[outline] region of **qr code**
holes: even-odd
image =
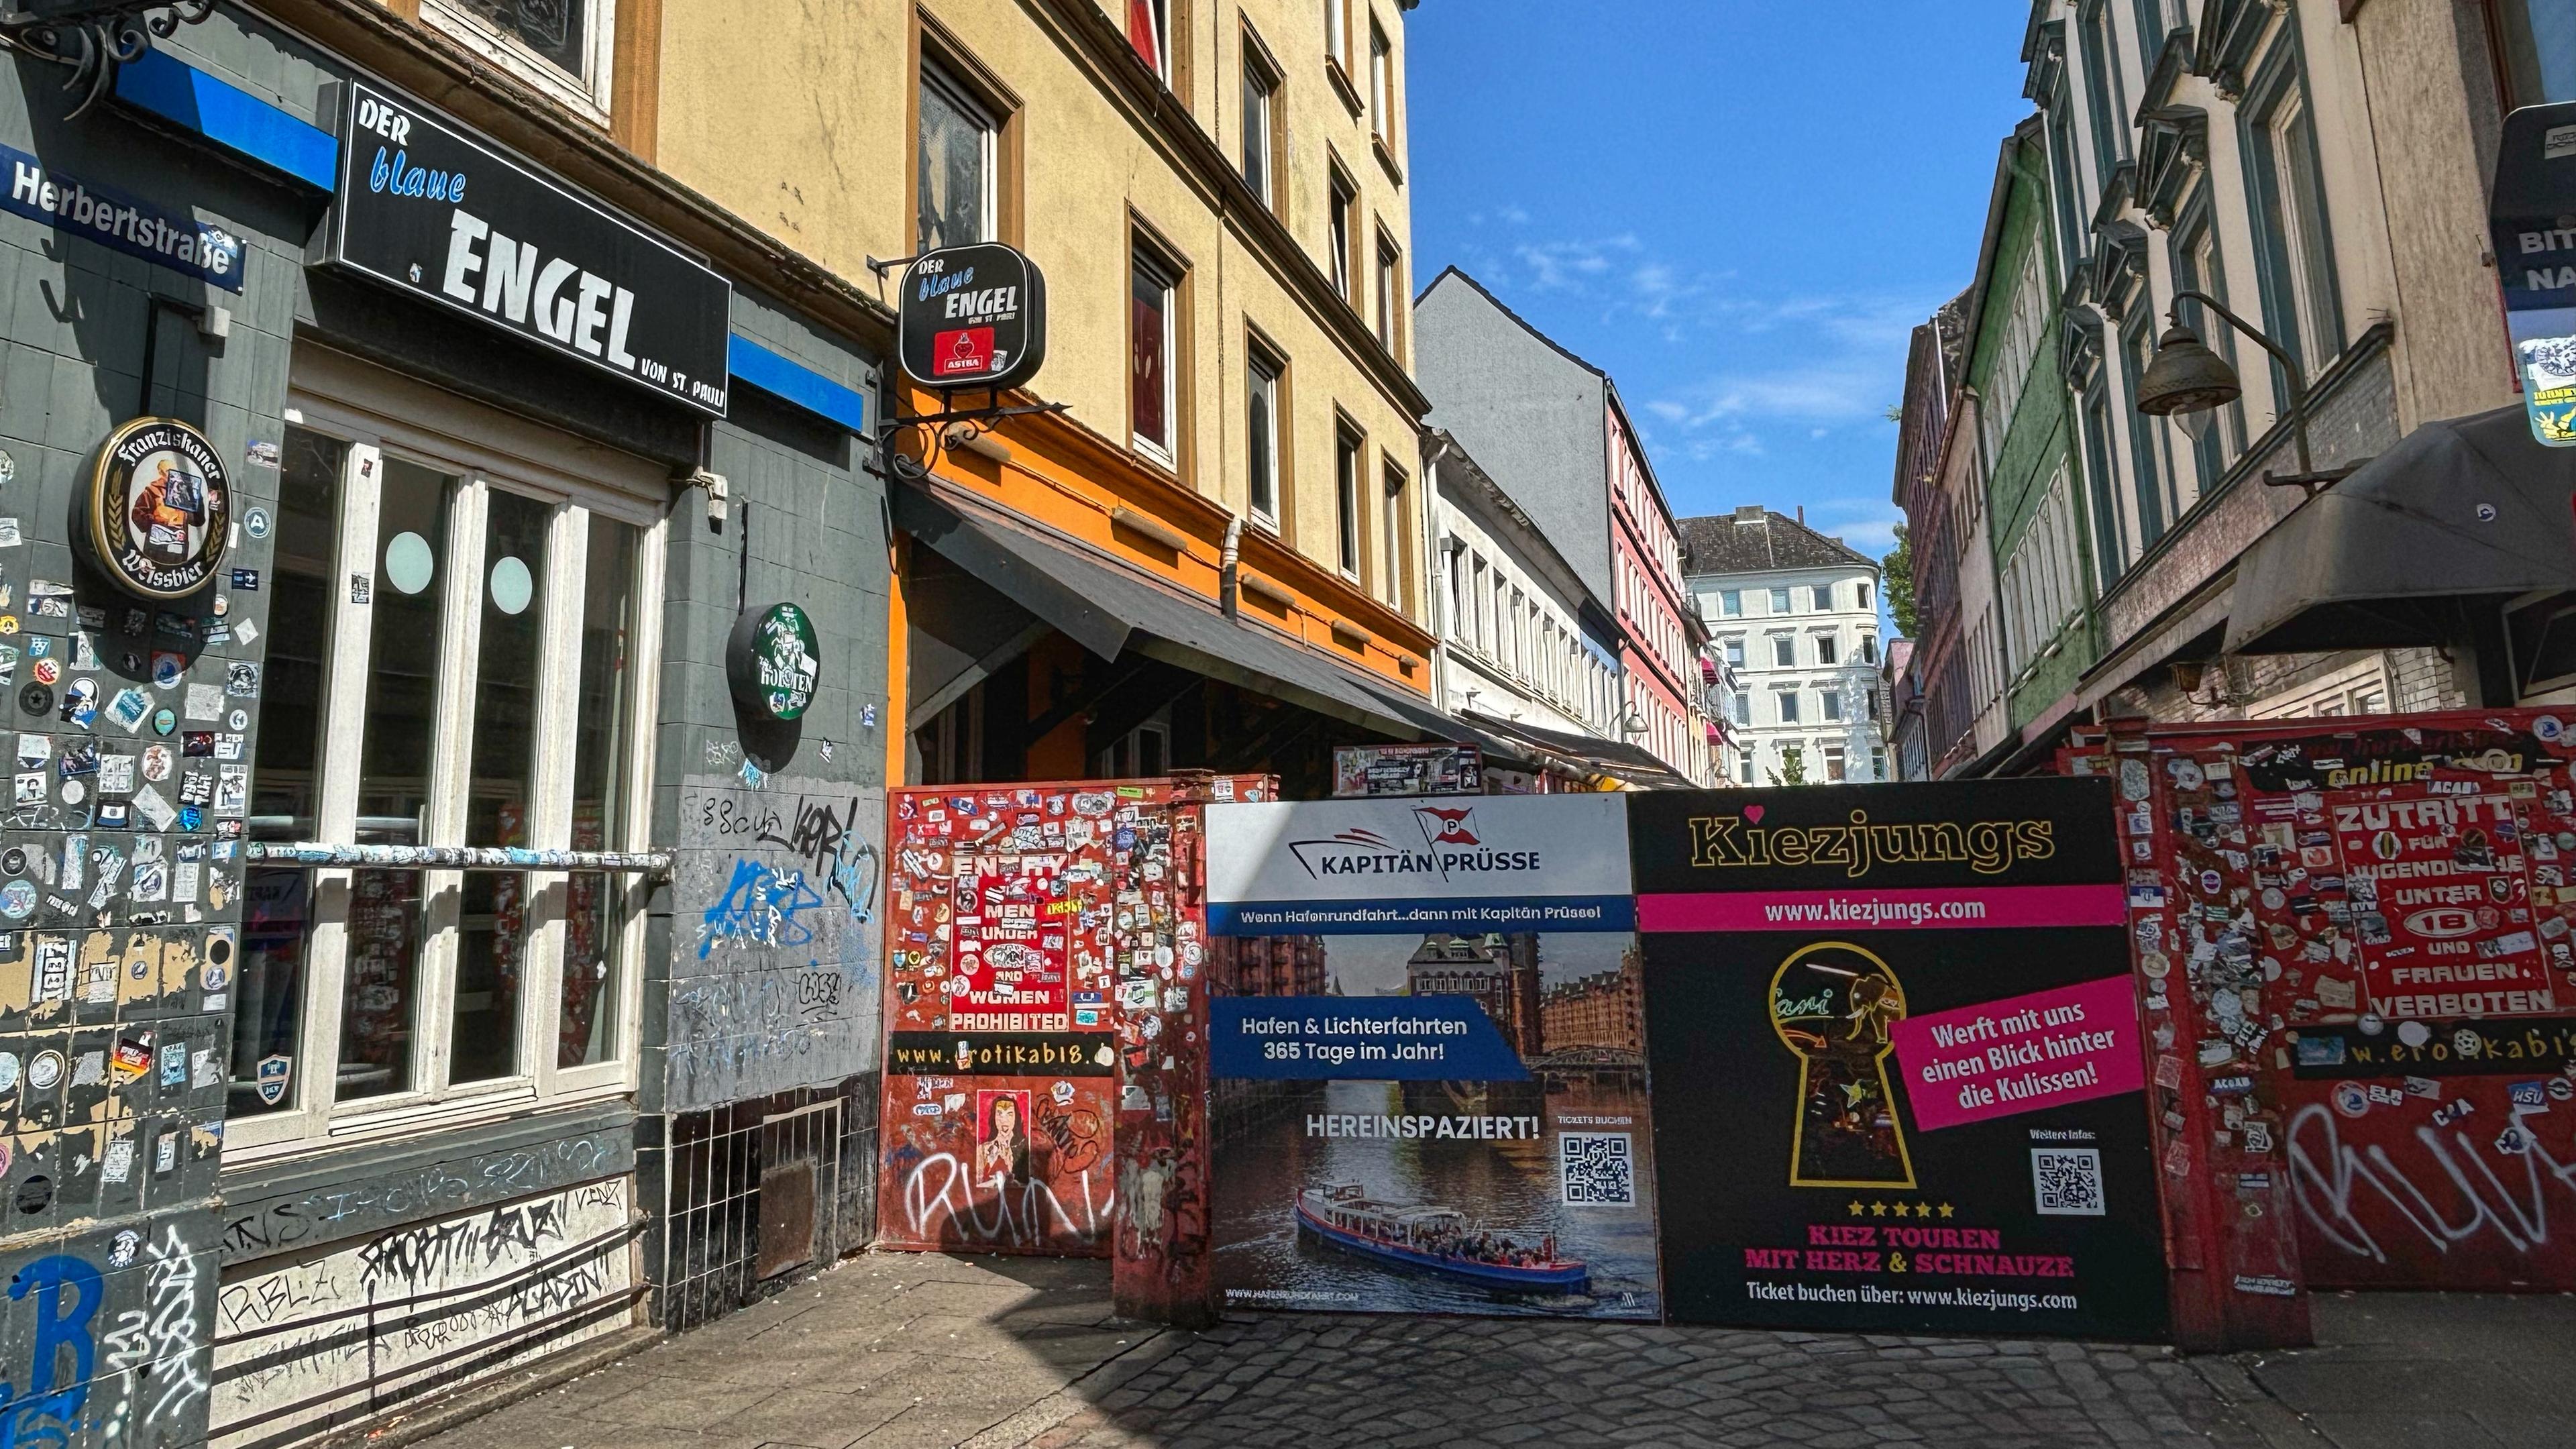
[[[2093,1148],[2035,1148],[2031,1151],[2037,1214],[2046,1215],[2105,1216],[2106,1206],[2099,1151]]]
[[[1636,1205],[1631,1136],[1626,1133],[1561,1132],[1559,1136],[1562,1197],[1566,1205],[1628,1207]]]

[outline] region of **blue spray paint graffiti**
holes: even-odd
[[[799,913],[823,904],[801,870],[781,873],[763,863],[737,858],[729,885],[719,898],[704,913],[699,935],[698,957],[705,960],[720,943],[743,943],[769,947],[798,946],[812,942],[812,926],[797,919]]]
[[[27,1390],[22,1398],[10,1383],[0,1382],[0,1449],[44,1445],[67,1449],[77,1427],[93,1373],[95,1344],[88,1326],[103,1298],[103,1279],[98,1269],[80,1258],[56,1254],[30,1263],[13,1278],[8,1293],[13,1300],[36,1294],[36,1323]],[[70,1384],[56,1388],[61,1355],[68,1348],[73,1358]],[[64,1305],[65,1289],[70,1289],[73,1304],[67,1311]]]

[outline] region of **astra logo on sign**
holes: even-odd
[[[906,271],[899,298],[898,356],[906,374],[923,385],[946,388],[964,386],[997,389],[1027,380],[1042,363],[1045,345],[1045,288],[1042,273],[1028,258],[1008,246],[989,243],[936,250],[916,258]]]

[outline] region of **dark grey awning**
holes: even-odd
[[[1624,741],[1547,729],[1470,710],[1465,713],[1472,723],[1548,752],[1594,772],[1607,774],[1632,785],[1659,788],[1698,788],[1693,781],[1671,769],[1644,747]]]
[[[1528,750],[1441,714],[1424,701],[1409,700],[1287,640],[1228,618],[1204,599],[1151,581],[1079,545],[991,511],[943,498],[916,484],[894,489],[894,523],[901,529],[1107,661],[1129,649],[1404,740],[1442,739],[1478,745],[1512,759],[1526,757]]]
[[[2385,454],[2282,518],[2237,560],[2225,647],[2229,652],[2282,653],[2439,644],[2454,633],[2463,600],[2497,601],[2530,591],[2576,589],[2576,532],[2571,532],[2570,499],[2576,495],[2576,449],[2546,448],[2534,440],[2519,405],[2477,415],[2423,424]]]

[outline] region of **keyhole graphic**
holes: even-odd
[[[1842,942],[1816,942],[1800,948],[1782,963],[1770,985],[1770,1013],[1776,1033],[1802,1064],[1790,1177],[1792,1187],[1913,1188],[1916,1182],[1883,1061],[1893,1046],[1888,1029],[1907,1012],[1902,990],[1888,965],[1870,951]]]

